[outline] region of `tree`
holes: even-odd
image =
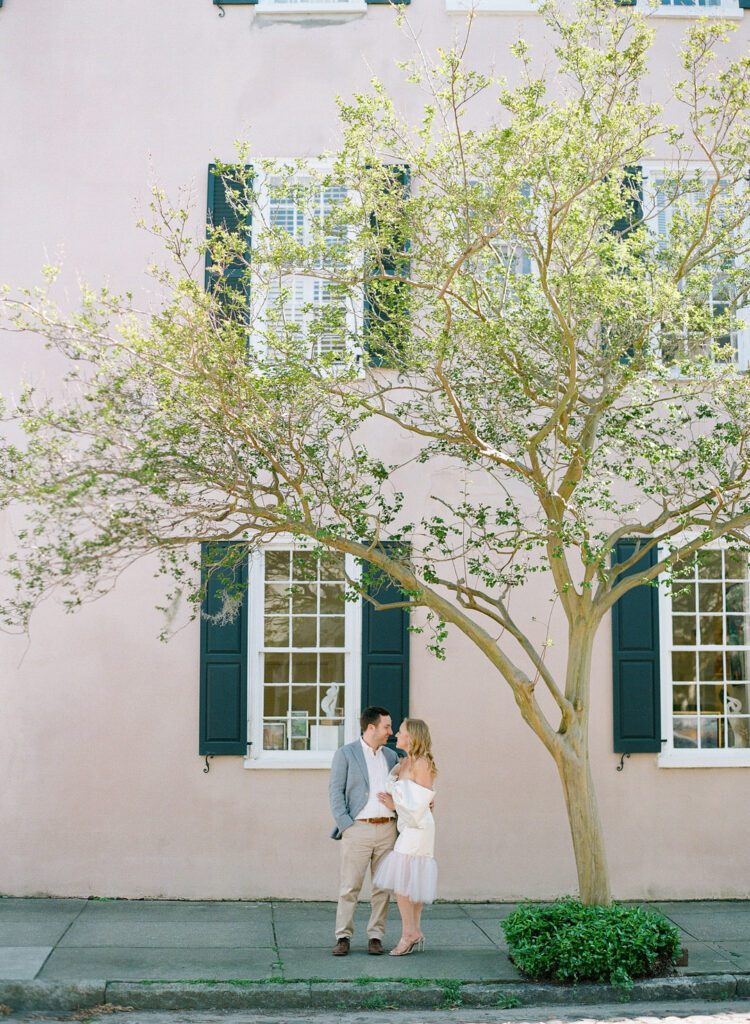
[[[51,301],[51,285],[2,296],[11,329],[38,333],[70,361],[67,395],[49,399],[28,388],[4,414],[26,433],[0,453],[0,505],[21,504],[29,520],[7,565],[17,589],[3,606],[6,624],[23,624],[50,587],[62,588],[69,609],[107,590],[120,569],[153,552],[181,595],[200,601],[195,552],[197,541],[242,541],[220,549],[223,566],[280,533],[353,556],[397,583],[409,610],[423,609],[430,648],[442,658],[447,628],[455,628],[480,649],[557,767],[562,782],[583,901],[604,904],[611,900],[605,850],[589,763],[588,731],[592,646],[599,626],[616,601],[635,586],[670,578],[706,545],[721,539],[745,552],[750,545],[750,383],[733,362],[736,314],[749,292],[747,155],[750,138],[750,61],[725,55],[729,27],[715,20],[695,23],[682,49],[683,80],[658,103],[643,100],[652,30],[638,13],[605,0],[586,0],[569,20],[548,3],[541,6],[555,51],[557,98],[524,42],[514,44],[515,84],[469,69],[463,50],[451,50],[409,66],[408,79],[425,94],[422,120],[409,124],[381,85],[340,105],[343,141],[327,168],[250,161],[247,150],[215,172],[226,199],[226,217],[196,241],[189,211],[155,191],[152,226],[172,259],[152,270],[166,295],[158,311],[139,310],[131,297],[84,289],[80,312],[66,316]],[[549,576],[551,596],[567,620],[568,662],[560,674],[548,664],[549,633],[539,640],[516,611],[526,580],[538,572]],[[408,476],[425,463],[454,468],[461,481],[415,508]],[[637,168],[653,153],[665,159],[658,185],[644,192]],[[637,539],[634,555],[618,563],[615,545],[624,537]],[[681,126],[663,122],[665,103],[680,104]],[[399,459],[390,437],[409,438]],[[354,315],[366,290],[366,323]],[[210,288],[201,281],[204,254],[209,266]],[[640,559],[654,549],[659,555],[648,569]]]

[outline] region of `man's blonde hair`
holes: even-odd
[[[410,744],[409,755],[412,760],[424,759],[428,764],[433,774],[437,775],[437,768],[433,757],[431,736],[427,724],[422,720],[414,718],[407,718],[404,723],[410,738]]]

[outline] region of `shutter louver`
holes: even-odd
[[[658,753],[661,749],[660,671],[658,593],[657,587],[644,584],[626,593],[612,608],[614,752],[619,753]],[[635,553],[637,541],[625,538],[617,543],[612,564],[621,564]],[[627,575],[656,564],[657,554],[655,549],[650,549]]]
[[[750,0],[739,0],[739,7],[742,9],[750,9]]]
[[[239,196],[241,189],[240,183],[218,174],[214,164],[210,164],[208,170],[208,223],[213,228],[222,227],[230,234],[237,233],[243,226],[247,240],[247,250],[246,259],[249,259],[251,216],[248,212],[243,224],[237,210],[228,196],[228,191],[233,191]],[[207,251],[205,265],[205,287],[207,291],[217,291],[223,307],[230,315],[235,307],[241,319],[247,319],[249,315],[249,292],[247,282],[246,267],[243,260],[237,259],[225,267],[220,277],[210,271],[213,264],[211,253]]]
[[[247,553],[235,569],[226,568],[209,575],[210,564],[224,556],[228,542],[202,545],[203,580],[207,585],[202,612],[200,632],[200,677],[199,754],[204,755],[245,755],[247,751],[247,694],[248,626]],[[240,606],[233,620],[219,623],[205,616],[216,616],[222,609],[222,592],[228,588],[232,591],[236,588]]]
[[[643,189],[642,168],[638,166],[630,166],[625,168],[622,186],[623,197],[627,206],[627,212],[615,222],[613,229],[619,236],[626,237],[634,227],[641,223],[643,218]]]
[[[409,250],[409,240],[396,234],[389,245],[384,247],[382,253],[382,266],[372,268],[372,273],[380,273],[381,279],[368,281],[365,287],[364,310],[364,338],[370,364],[376,366],[397,364],[398,360],[397,352],[401,345],[399,338],[409,337],[409,298],[408,289],[402,279],[409,276],[410,266],[407,254]],[[407,196],[410,186],[410,168],[406,165],[393,165],[389,170],[387,187]],[[370,222],[374,230],[378,230],[377,218],[373,215]],[[384,281],[382,275],[388,275]]]
[[[391,713],[394,730],[409,713],[409,616],[406,610],[401,608],[378,611],[364,598],[362,604],[362,659],[361,706],[379,705],[387,708]],[[366,590],[381,604],[388,604],[405,599],[397,585],[383,575],[378,575],[370,565],[366,570],[371,577]],[[382,541],[380,545],[387,555],[394,548],[395,542]]]

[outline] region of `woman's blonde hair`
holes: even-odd
[[[428,764],[433,774],[437,776],[437,768],[433,757],[431,736],[427,724],[422,720],[414,718],[407,718],[404,723],[410,738],[410,744],[409,755],[412,760],[424,759]]]

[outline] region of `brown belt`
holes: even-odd
[[[355,819],[357,822],[373,824],[384,824],[396,820],[391,816],[386,817],[368,818],[361,818]]]

